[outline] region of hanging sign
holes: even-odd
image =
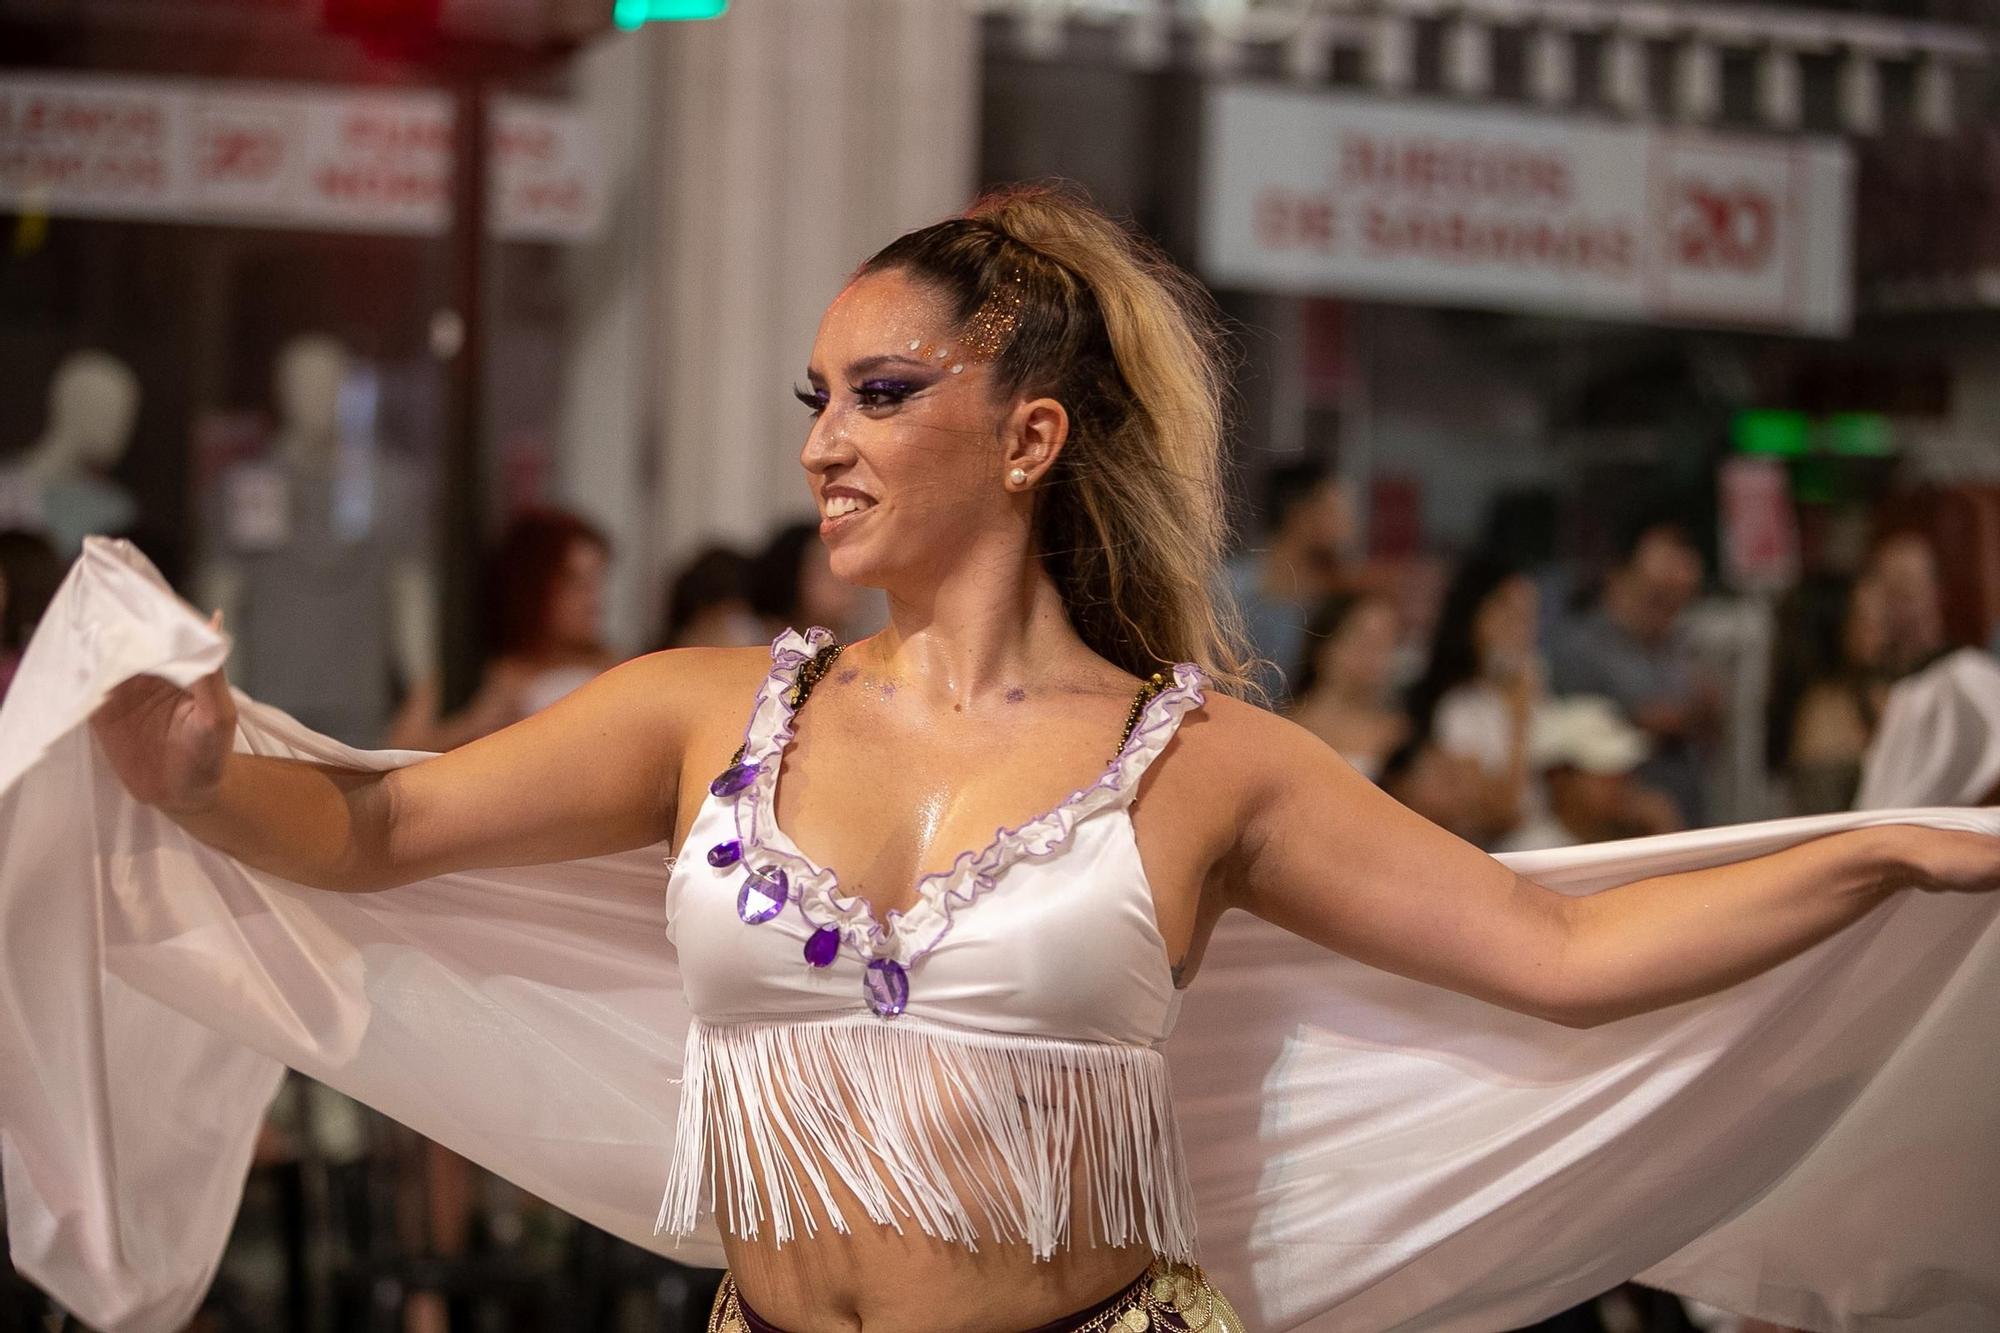
[[[1751,326],[1840,335],[1850,322],[1852,162],[1844,142],[1799,137],[1755,138],[1611,124],[1485,107],[1476,110],[1381,98],[1234,85],[1212,87],[1207,94],[1202,201],[1202,268],[1217,286],[1663,322]]]

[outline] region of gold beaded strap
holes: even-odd
[[[796,677],[785,693],[785,702],[794,713],[802,706],[816,685],[845,646],[837,641],[823,645],[800,669]],[[731,759],[731,767],[742,763],[747,747],[747,742],[738,746]]]
[[[1131,704],[1118,747],[1113,756],[1114,761],[1122,755],[1148,703],[1164,689],[1168,682],[1164,672],[1155,671],[1142,684]]]
[[[803,706],[813,689],[845,646],[838,642],[831,642],[819,649],[812,658],[801,667],[797,677],[787,692],[786,703],[795,712]]]

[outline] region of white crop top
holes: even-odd
[[[877,1224],[906,1226],[973,1247],[983,1238],[1027,1244],[1038,1258],[1067,1243],[1141,1244],[1182,1261],[1194,1258],[1192,1201],[1159,1043],[1170,1032],[1179,1003],[1127,808],[1143,772],[1204,693],[1200,668],[1186,662],[1137,702],[1126,743],[1094,784],[919,881],[917,905],[881,919],[799,851],[775,820],[777,785],[796,710],[834,640],[826,629],[780,634],[737,761],[714,782],[669,873],[665,910],[692,1014],[675,1151],[658,1226],[685,1234],[709,1208],[729,1232],[755,1238],[767,1223],[779,1244],[823,1225],[849,1229],[830,1184],[838,1180]]]

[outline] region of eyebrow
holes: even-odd
[[[891,354],[870,356],[851,363],[847,369],[849,378],[856,378],[869,372],[891,366],[905,366],[913,368],[936,369],[936,364],[905,356]],[[809,380],[819,381],[825,378],[816,370],[808,366],[807,375]]]

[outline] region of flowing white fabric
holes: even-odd
[[[1966,647],[1950,653],[1891,688],[1879,725],[1864,755],[1863,775],[1855,803],[1857,809],[1874,810],[1919,805],[1962,805],[1986,800],[2000,784],[2000,660],[1983,649]]]
[[[1906,895],[1797,959],[1720,995],[1581,1033],[1355,965],[1239,915],[1223,923],[1167,1050],[1197,1191],[1204,1260],[1256,1330],[1489,1330],[1531,1320],[1634,1274],[1727,1307],[1808,1328],[1953,1333],[2000,1326],[2000,1069],[1992,1033],[2000,1008],[2000,905],[1991,897]],[[94,748],[85,720],[115,682],[146,671],[184,684],[217,666],[227,648],[127,545],[93,541],[45,620],[0,715],[0,1140],[14,1262],[95,1326],[140,1333],[177,1328],[207,1285],[234,1213],[253,1138],[283,1064],[320,1078],[614,1233],[647,1245],[673,1139],[687,1013],[662,922],[663,848],[576,863],[442,877],[372,896],[314,892],[247,869],[130,800]],[[1794,820],[1508,858],[1514,866],[1568,892],[1738,859],[1843,828],[1898,820],[2000,832],[2000,812],[1935,809]],[[372,769],[415,757],[349,750],[245,700],[238,746]],[[715,1245],[697,1237],[678,1257],[714,1262]]]

